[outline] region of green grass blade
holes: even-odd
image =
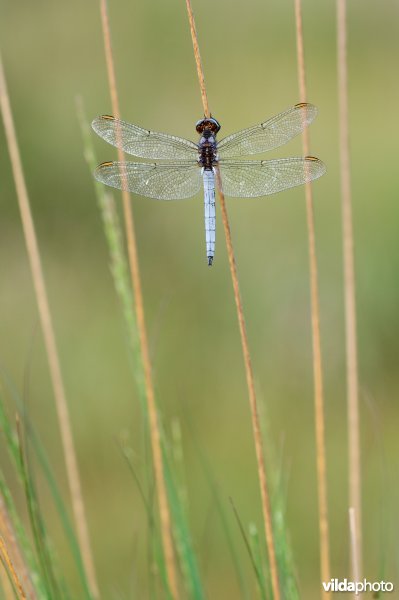
[[[285,500],[286,496],[285,487],[281,483],[276,486],[276,493],[272,501],[273,513],[273,523],[275,536],[276,554],[279,570],[283,595],[291,600],[299,600],[300,597],[295,573],[294,562],[288,533],[286,528],[285,509]]]
[[[19,423],[16,428],[19,430],[18,440],[19,438],[19,455],[20,467],[31,526],[39,563],[47,591],[50,598],[63,598],[64,596],[58,584],[54,571],[54,557],[49,548],[49,544],[45,527],[42,517],[35,487],[29,468],[23,445],[22,436]]]
[[[197,564],[196,556],[194,552],[191,537],[183,507],[182,507],[170,464],[169,463],[164,442],[163,445],[163,455],[165,479],[173,522],[174,531],[177,549],[187,588],[191,598],[195,600],[204,600],[204,595],[201,580]]]
[[[0,470],[0,493],[10,519],[27,566],[33,586],[36,591],[38,598],[45,598],[45,585],[36,559],[32,550],[28,535],[23,524],[19,517],[9,488],[6,483],[3,473]]]
[[[231,497],[230,500],[235,518],[240,532],[252,566],[261,595],[262,599],[267,597],[267,593],[264,584],[264,580],[258,566],[258,564],[253,552],[240,517],[236,507]]]
[[[232,534],[229,527],[227,514],[220,496],[217,484],[215,480],[208,460],[199,444],[190,420],[186,414],[186,421],[190,430],[190,440],[194,443],[198,457],[206,479],[212,493],[213,498],[220,520],[221,525],[224,533],[231,557],[241,596],[245,600],[249,599],[249,595],[242,568],[233,540]]]
[[[166,571],[160,539],[159,533],[155,521],[154,513],[152,507],[152,502],[146,496],[138,474],[131,459],[131,454],[126,446],[121,446],[120,448],[127,465],[141,496],[146,512],[152,552],[153,557],[157,566],[165,590],[169,589],[168,588]],[[151,571],[151,556],[149,562],[149,568]]]
[[[268,576],[268,569],[264,569],[260,542],[257,527],[252,522],[249,526],[249,538],[248,542],[251,549],[251,553],[253,557],[253,560],[256,565],[256,569],[259,576],[258,587],[260,596],[262,600],[267,600],[267,598],[272,598],[270,579]]]
[[[271,498],[274,536],[276,556],[278,567],[283,597],[292,600],[299,600],[299,593],[292,550],[286,525],[285,510],[285,503],[287,484],[284,474],[283,454],[277,459],[276,457],[265,406],[262,403],[262,417],[261,421],[262,433],[263,438],[268,441],[267,446],[267,456],[265,457],[271,477],[271,484],[272,494]]]
[[[85,600],[91,600],[91,595],[79,547],[72,524],[70,520],[63,500],[58,488],[45,452],[38,439],[38,437],[31,426],[29,426],[29,435],[39,463],[46,479],[58,514],[77,570],[84,594]]]
[[[19,413],[25,414],[25,425],[27,436],[33,447],[39,464],[45,477],[64,531],[82,586],[83,598],[86,600],[91,600],[91,596],[79,547],[74,530],[51,468],[45,451],[39,440],[29,417],[26,412],[22,399],[8,380],[7,386]],[[4,407],[4,401],[0,395],[0,427],[4,432],[7,441],[7,445],[16,467],[20,468],[20,458],[17,437],[5,412]],[[22,480],[23,475],[21,471],[18,472]]]

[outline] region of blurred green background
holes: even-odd
[[[141,499],[115,442],[121,434],[128,436],[138,467],[142,462],[142,423],[137,394],[128,361],[125,327],[109,271],[109,260],[91,177],[85,164],[75,106],[75,94],[82,94],[89,117],[112,112],[108,92],[98,2],[0,0],[0,42],[53,313],[76,442],[97,569],[104,598],[132,597],[132,590],[146,590],[146,521]],[[239,597],[233,568],[208,484],[199,460],[198,445],[210,461],[248,582],[254,577],[227,498],[231,495],[244,522],[262,523],[243,362],[219,211],[214,268],[206,267],[202,197],[183,202],[163,203],[135,197],[133,201],[157,396],[168,433],[175,418],[181,422],[190,521],[208,598],[234,599]],[[397,579],[398,424],[399,284],[398,80],[399,9],[391,0],[349,2],[349,86],[351,153],[356,262],[363,461],[365,576],[369,579]],[[274,449],[287,477],[287,519],[303,599],[320,597],[307,240],[304,189],[294,189],[270,198],[227,201],[258,390],[267,414]],[[311,152],[325,161],[329,172],[314,185],[325,379],[329,496],[333,577],[348,577],[347,445],[340,197],[339,193],[335,2],[304,1],[303,12],[309,101],[319,106],[319,116],[311,128]],[[221,137],[271,116],[298,102],[293,2],[249,0],[245,3],[203,0],[194,5],[211,110],[222,125]],[[184,1],[109,1],[122,118],[146,127],[196,140],[194,125],[202,110]],[[3,130],[0,126],[0,274],[0,367],[24,394],[66,498],[67,489],[52,393]],[[74,585],[75,572],[45,486],[42,501],[67,579]],[[115,149],[96,138],[98,162],[115,158]],[[278,156],[301,155],[300,139],[274,153]]]

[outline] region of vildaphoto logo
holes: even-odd
[[[394,586],[392,582],[378,581],[380,582],[370,582],[365,579],[362,581],[351,581],[345,578],[341,580],[336,578],[334,578],[327,582],[322,582],[325,592],[353,592],[358,595],[364,592],[391,592],[394,590]]]

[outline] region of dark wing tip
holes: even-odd
[[[317,115],[318,111],[318,110],[316,106],[310,103],[305,102],[301,102],[294,105],[293,109],[296,110],[302,110],[304,109],[305,114],[308,113],[308,117],[309,115],[312,121]]]
[[[92,127],[97,133],[97,128],[101,127],[100,123],[102,122],[100,121],[115,121],[115,119],[113,116],[107,115],[101,115],[97,117],[92,121]]]
[[[109,172],[108,169],[113,167],[114,163],[111,161],[105,161],[107,162],[103,162],[96,167],[93,173],[95,179],[98,181],[102,183],[107,183],[107,177],[109,176]]]
[[[312,156],[306,156],[304,161],[308,161],[315,164],[316,171],[314,172],[315,174],[315,178],[318,178],[325,174],[327,169],[325,163],[316,157]]]
[[[295,104],[293,108],[297,109],[308,108],[316,108],[313,104],[306,102],[303,102]]]

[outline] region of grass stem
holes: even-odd
[[[78,468],[69,414],[52,320],[35,229],[18,146],[6,82],[2,61],[0,56],[0,104],[17,194],[23,229],[38,307],[41,326],[44,339],[55,400],[69,487],[71,495],[73,511],[78,538],[83,560],[93,598],[98,598],[99,594],[91,548]]]
[[[261,432],[254,379],[242,301],[240,293],[238,276],[227,209],[221,183],[220,174],[217,169],[217,184],[221,209],[231,276],[241,339],[251,415],[261,495],[262,507],[266,542],[269,560],[274,600],[280,600],[280,589],[273,532],[270,499],[263,449],[263,442]],[[204,77],[194,17],[190,0],[186,0],[187,9],[195,59],[200,87],[204,113],[206,117],[210,116]]]
[[[329,524],[328,519],[327,481],[326,454],[323,379],[321,341],[318,272],[316,252],[315,229],[312,184],[308,182],[305,187],[310,273],[311,317],[313,360],[314,391],[315,425],[317,461],[318,500],[321,574],[321,581],[328,581],[330,576]],[[306,102],[307,97],[304,52],[301,0],[295,0],[295,10],[297,54],[300,102]],[[305,156],[309,155],[309,135],[306,127],[303,133],[303,149]]]
[[[178,598],[178,586],[172,535],[171,520],[166,488],[162,455],[160,427],[158,420],[152,377],[148,339],[146,330],[143,298],[136,240],[133,215],[128,192],[122,190],[122,198],[130,271],[134,293],[137,324],[139,335],[145,383],[151,442],[154,471],[160,516],[161,534],[169,587],[174,600]],[[107,7],[106,0],[100,0],[100,4],[104,41],[109,87],[113,113],[116,118],[120,117],[119,105]],[[118,147],[118,160],[123,161],[123,151]]]
[[[358,535],[356,529],[357,525],[357,521],[355,511],[353,507],[349,507],[349,523],[350,541],[351,555],[352,575],[354,581],[360,581],[359,561],[358,550],[358,543],[357,545]],[[354,599],[356,596],[354,593]]]
[[[199,47],[194,16],[191,3],[191,0],[186,0],[186,5],[188,16],[191,35],[198,78],[200,87],[201,95],[202,102],[204,111],[204,116],[208,119],[211,115],[209,108],[208,100],[203,69],[202,64]]]
[[[361,468],[360,433],[358,391],[358,368],[356,322],[354,248],[349,149],[348,89],[347,54],[346,8],[346,0],[337,0],[337,29],[339,112],[339,133],[342,211],[344,284],[346,336],[347,401],[348,412],[349,484],[349,506],[353,508],[356,522],[354,543],[358,562],[359,578],[362,573],[362,533]]]

